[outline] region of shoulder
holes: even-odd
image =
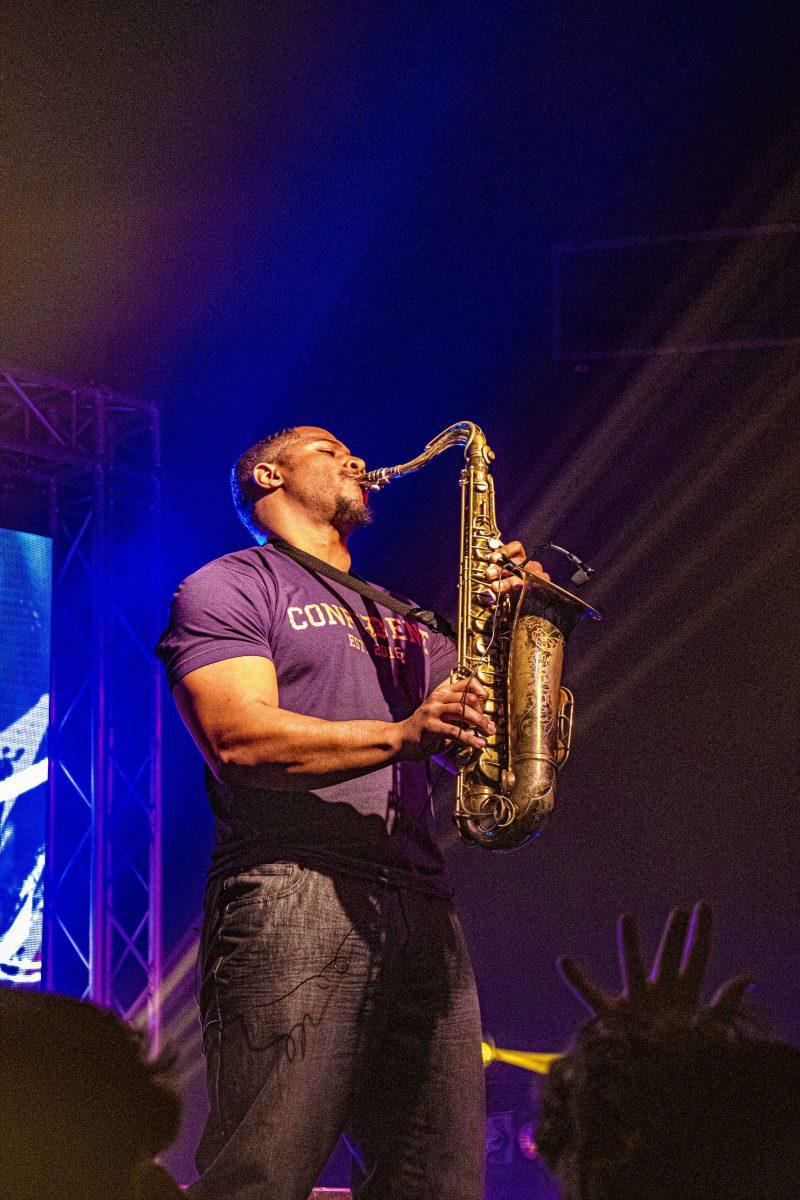
[[[183,580],[181,586],[199,581],[236,575],[256,577],[265,572],[270,573],[274,572],[274,553],[267,553],[267,546],[254,546],[245,549],[225,554],[206,563],[190,574]]]
[[[173,594],[171,604],[172,619],[190,618],[199,613],[227,612],[253,610],[271,612],[278,598],[279,588],[280,564],[275,561],[281,556],[265,547],[256,546],[224,555],[205,564],[184,578]]]
[[[246,549],[229,553],[208,562],[184,578],[178,586],[175,595],[199,592],[227,585],[234,587],[249,584],[253,586],[268,586],[280,575],[279,555],[265,546],[255,546]]]
[[[275,579],[262,560],[262,547],[255,547],[223,556],[206,564],[185,578],[174,594],[166,627],[155,649],[166,664],[172,687],[188,670],[227,658],[255,654],[270,658],[269,639],[278,592]]]

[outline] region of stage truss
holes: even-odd
[[[104,388],[74,384],[15,367],[0,366],[0,462],[5,511],[45,511],[53,541],[53,602],[48,841],[46,866],[43,984],[48,989],[88,998],[148,1027],[152,1040],[158,1041],[161,937],[161,876],[160,671],[152,650],[158,633],[159,505],[159,419],[155,407],[125,399]]]

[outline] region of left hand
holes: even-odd
[[[487,568],[486,577],[491,583],[492,590],[499,594],[507,592],[515,592],[523,587],[523,580],[504,566],[491,565]],[[526,552],[520,541],[516,540],[505,544],[496,553],[495,557],[499,564],[501,557],[511,559],[517,567],[522,565],[527,557]],[[533,560],[525,564],[524,569],[526,573],[538,576],[549,582],[550,577],[539,562]]]

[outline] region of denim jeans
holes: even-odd
[[[260,866],[209,887],[204,925],[201,1004],[211,1112],[195,1158],[202,1177],[188,1190],[192,1200],[306,1200],[340,1133],[344,1133],[354,1152],[353,1193],[360,1200],[481,1200],[484,1150],[484,1093],[480,1021],[474,980],[463,932],[449,901],[435,895],[330,875],[286,861]]]

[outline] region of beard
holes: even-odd
[[[348,533],[358,527],[368,525],[372,520],[372,513],[367,504],[342,495],[336,496],[335,510],[330,523],[341,533]]]

